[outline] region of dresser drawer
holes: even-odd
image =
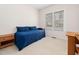
[[[14,36],[12,35],[7,35],[0,37],[0,42],[9,40],[13,40],[14,38]]]
[[[4,37],[4,40],[12,40],[14,38],[11,36],[6,36],[8,37]]]
[[[11,40],[14,38],[12,37],[7,36],[9,37],[4,37],[0,38],[0,42],[4,41]]]
[[[4,37],[0,37],[0,42],[4,41]]]

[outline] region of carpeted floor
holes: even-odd
[[[48,37],[46,37],[42,39],[24,48],[23,50],[19,51],[18,50],[14,44],[14,46],[10,46],[6,48],[2,49],[0,49],[0,55],[66,55],[67,53],[67,40],[61,39],[56,39]]]

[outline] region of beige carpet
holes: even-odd
[[[45,38],[44,38],[28,46],[23,49],[24,50],[18,51],[19,50],[15,47],[17,46],[12,46],[2,49],[0,49],[0,55],[66,55],[67,53],[67,43],[66,45],[67,41],[63,39],[56,39],[48,37],[47,37]]]

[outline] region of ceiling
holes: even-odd
[[[52,4],[31,4],[29,5],[39,10],[47,7],[51,5]]]

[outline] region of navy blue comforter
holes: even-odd
[[[36,41],[40,40],[41,38],[45,37],[45,30],[31,30],[33,31],[20,32],[16,32],[15,35],[15,43],[19,50],[21,50],[25,47]]]

